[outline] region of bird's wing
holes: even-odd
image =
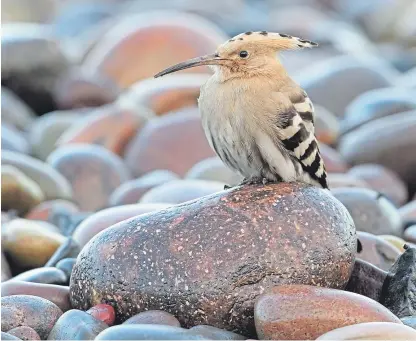
[[[301,96],[295,96],[291,97],[285,94],[280,93],[276,96],[281,100],[284,95],[284,104],[280,109],[278,113],[278,118],[276,126],[277,132],[282,146],[287,150],[290,155],[300,163],[304,172],[313,180],[317,182],[324,188],[328,188],[326,171],[315,135],[314,118],[314,109],[312,103],[304,91]]]

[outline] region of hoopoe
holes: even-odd
[[[288,35],[263,31],[261,32],[246,32],[238,35],[219,46],[214,54],[191,59],[168,68],[154,76],[158,77],[187,68],[205,65],[210,66],[215,72],[202,87],[198,101],[204,130],[211,146],[225,164],[242,175],[245,179],[243,183],[271,182],[282,181],[288,182],[301,181],[324,188],[328,188],[325,168],[314,132],[314,108],[305,91],[290,78],[277,56],[280,51],[314,47],[316,43]]]

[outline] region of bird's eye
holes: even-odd
[[[247,58],[249,54],[248,52],[244,50],[243,52],[242,50],[239,54],[240,57],[243,58]]]

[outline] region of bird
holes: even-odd
[[[315,117],[313,104],[305,91],[289,76],[280,59],[280,52],[285,51],[316,47],[317,43],[286,34],[263,31],[254,32],[250,31],[235,36],[219,46],[215,53],[187,60],[167,68],[154,76],[155,78],[189,68],[206,65],[213,70],[213,74],[201,88],[198,103],[203,128],[209,144],[225,165],[242,175],[244,179],[241,184],[251,184],[275,182],[301,182],[328,190],[326,170],[315,134]]]

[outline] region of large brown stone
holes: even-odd
[[[344,291],[303,285],[282,285],[273,288],[259,297],[256,303],[254,312],[257,334],[260,340],[313,340],[322,334],[337,328],[358,323],[369,322],[391,322],[402,324],[400,319],[379,303],[364,296]]]
[[[199,114],[193,110],[189,110],[170,114],[151,120],[131,142],[126,150],[126,162],[132,172],[136,176],[140,176],[148,172],[158,169],[163,169],[170,170],[183,177],[189,169],[196,163],[202,160],[215,155],[214,151],[210,148],[201,124],[201,120]]]
[[[61,147],[54,151],[48,158],[48,163],[68,179],[72,186],[74,194],[74,199],[79,206],[81,210],[92,211],[105,207],[112,192],[122,183],[130,179],[130,175],[122,160],[116,155],[101,146],[85,144],[75,144]]]
[[[355,225],[358,231],[363,231],[377,235],[386,234],[401,236],[403,231],[400,217],[398,211],[392,203],[382,195],[370,189],[358,188],[335,188],[331,191],[336,198],[341,201],[348,210],[354,220]]]
[[[59,146],[82,143],[89,144],[96,144],[102,146],[116,154],[122,155],[128,142],[133,138],[145,123],[153,114],[147,110],[129,110],[123,109],[114,104],[110,104],[103,107],[98,108],[85,115],[85,117],[74,124],[63,134],[57,142]]]
[[[8,151],[2,151],[1,156],[1,165],[11,165],[17,168],[38,184],[45,195],[46,199],[72,199],[72,190],[69,183],[64,176],[47,164],[35,158],[19,153]]]
[[[155,13],[143,13],[126,16],[106,33],[88,55],[84,63],[85,69],[92,73],[104,74],[115,82],[122,88],[127,88],[139,80],[152,77],[153,75],[169,66],[196,56],[212,53],[218,45],[228,39],[219,29],[201,17],[185,13],[164,11]],[[207,72],[207,67],[202,68],[192,68],[185,71],[189,73]]]
[[[405,181],[412,191],[416,190],[416,158],[408,156],[413,155],[416,145],[416,139],[414,139],[416,132],[416,110],[392,115],[372,121],[363,125],[359,128],[343,136],[340,140],[339,151],[348,162],[353,165],[365,163],[374,163],[382,165],[394,171]]]
[[[118,224],[99,234],[86,245],[81,252],[72,273],[70,288],[71,302],[75,308],[86,309],[104,300],[115,307],[119,323],[146,309],[162,309],[175,315],[183,326],[189,327],[200,324],[236,331],[247,336],[254,335],[253,310],[255,298],[266,289],[278,284],[313,284],[336,288],[343,288],[349,279],[357,246],[354,225],[345,208],[326,191],[299,183],[280,183],[276,184],[244,186],[218,193],[160,211],[143,215]]]

